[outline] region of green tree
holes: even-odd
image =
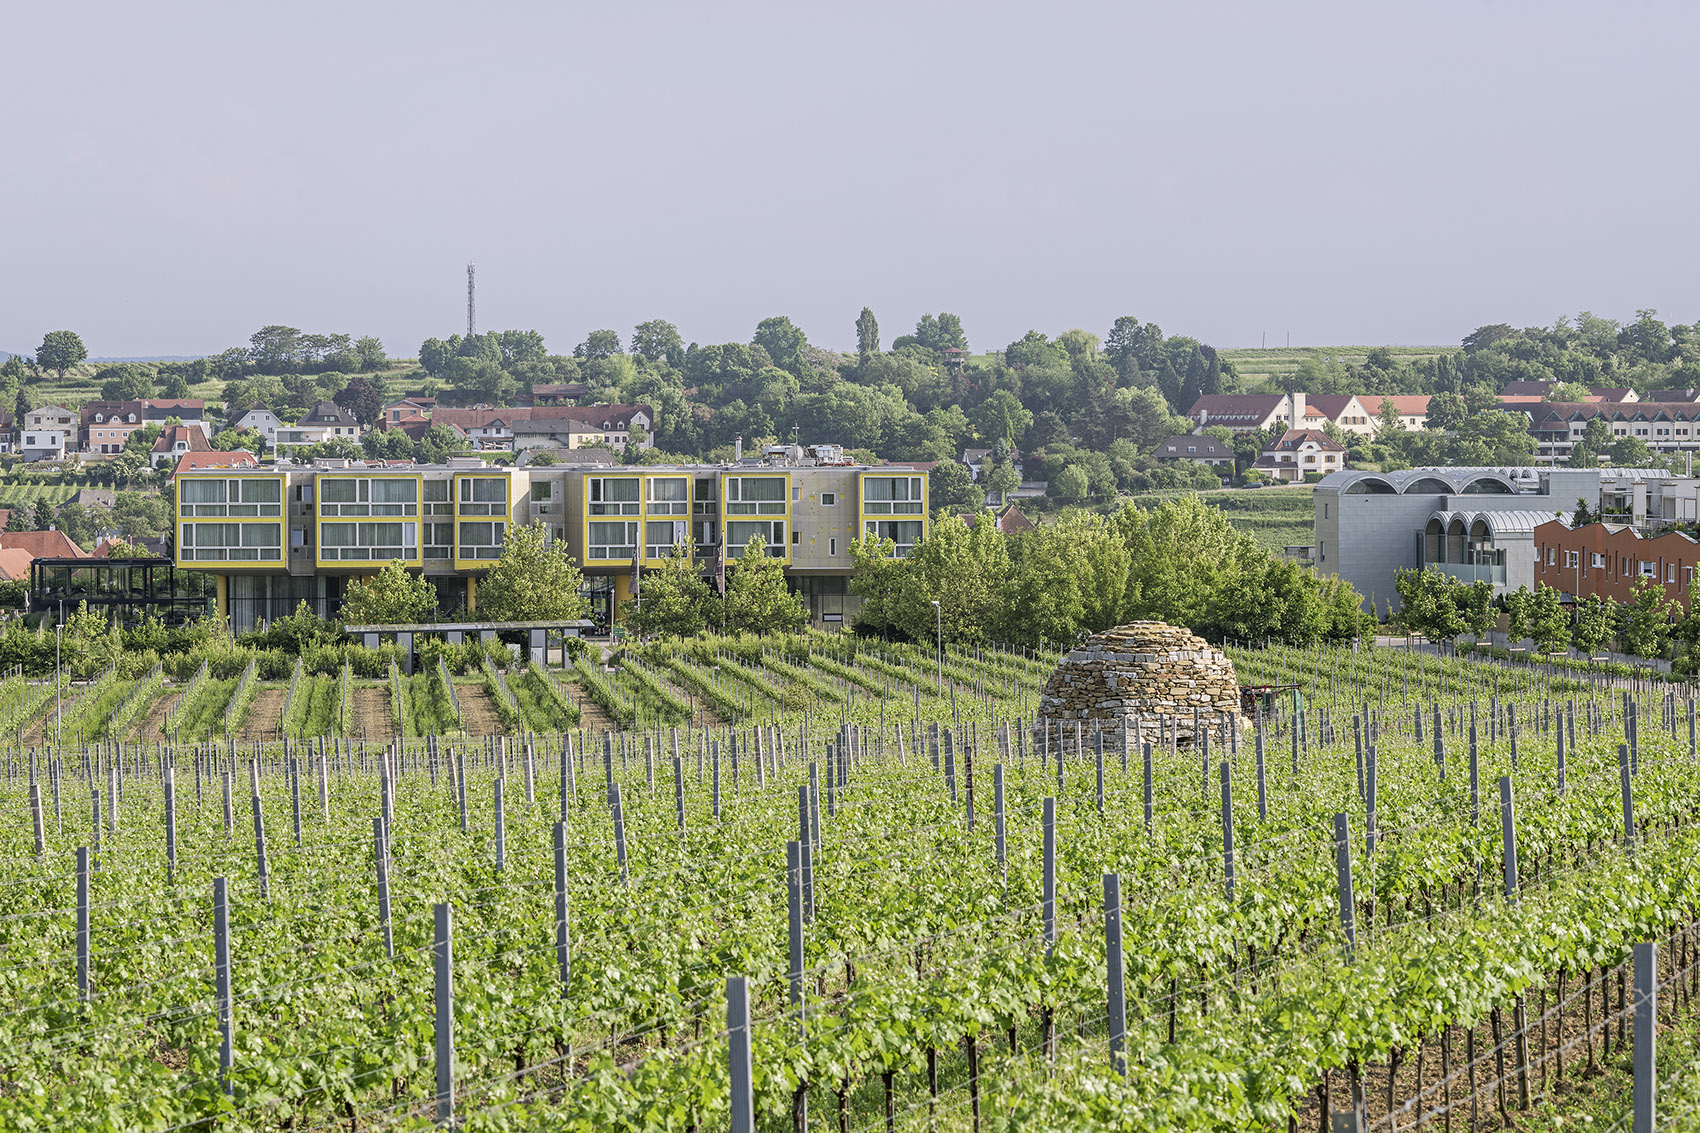
[[[589,606],[581,593],[583,581],[579,568],[560,546],[551,546],[547,530],[541,523],[509,527],[500,559],[477,584],[476,611],[480,617],[496,621],[567,621],[581,619]]]
[[[644,569],[641,579],[638,598],[625,606],[626,624],[632,632],[648,637],[689,637],[703,633],[718,612],[719,599],[703,576],[692,545],[686,542],[674,546],[659,567]]]
[[[786,315],[763,318],[758,325],[751,343],[765,350],[777,368],[795,372],[799,365],[801,352],[807,344],[806,336]]]
[[[1424,570],[1401,570],[1396,574],[1395,587],[1400,600],[1399,621],[1407,632],[1423,636],[1438,645],[1443,642],[1453,643],[1472,627],[1466,615],[1466,601],[1462,592],[1465,588],[1461,582],[1432,567]],[[1491,601],[1491,586],[1488,590]]]
[[[1047,489],[1047,495],[1064,504],[1079,504],[1085,501],[1090,491],[1090,486],[1086,472],[1080,465],[1072,464],[1065,467],[1052,478]]]
[[[361,451],[369,458],[382,459],[409,460],[415,456],[415,443],[403,432],[396,428],[371,429],[360,438]]]
[[[984,485],[988,492],[996,493],[999,499],[1007,501],[1009,494],[1019,488],[1021,482],[1019,475],[1008,460],[995,462],[983,478]]]
[[[653,363],[664,362],[676,368],[684,365],[685,349],[683,341],[676,326],[664,320],[656,319],[637,324],[631,340],[631,352]]]
[[[67,502],[58,508],[55,518],[56,527],[73,541],[86,550],[91,549],[94,541],[94,525],[88,509],[83,505],[73,502]]]
[[[1505,596],[1504,603],[1507,615],[1507,630],[1508,644],[1514,648],[1520,645],[1523,639],[1529,635],[1535,597],[1526,584]]]
[[[46,334],[36,352],[36,364],[46,369],[53,370],[61,381],[69,369],[85,360],[88,352],[79,335],[72,331],[51,331]]]
[[[1468,414],[1463,398],[1457,393],[1445,391],[1431,395],[1425,422],[1425,429],[1441,431],[1455,428]]]
[[[1576,601],[1574,629],[1571,636],[1574,646],[1586,656],[1598,654],[1612,635],[1616,620],[1613,604],[1598,594],[1590,594]]]
[[[1669,639],[1673,614],[1680,609],[1679,603],[1667,597],[1664,587],[1649,578],[1640,578],[1635,584],[1630,602],[1619,607],[1617,613],[1617,634],[1625,649],[1638,657],[1651,658],[1662,655]]]
[[[1536,585],[1529,621],[1529,632],[1540,652],[1549,653],[1564,650],[1569,644],[1571,636],[1567,615],[1563,607],[1561,594],[1557,589],[1541,584]]]
[[[391,560],[376,574],[356,579],[348,585],[339,618],[345,624],[361,625],[384,624],[411,624],[425,621],[437,608],[437,590],[422,575],[409,572],[398,560]]]
[[[1023,644],[1072,641],[1079,633],[1096,633],[1118,624],[1125,600],[1131,557],[1126,543],[1110,521],[1087,512],[1069,511],[1056,524],[1043,526],[1010,539],[1012,577],[1004,604],[1000,639]]]
[[[974,484],[967,468],[953,457],[938,464],[933,470],[929,480],[928,490],[932,509],[936,512],[945,511],[949,512],[978,511],[983,502],[983,492]]]
[[[6,532],[21,532],[30,530],[30,517],[27,513],[30,509],[21,505],[10,509],[5,528]]]
[[[800,631],[806,623],[808,615],[800,596],[792,593],[786,585],[783,560],[766,554],[766,542],[758,535],[752,537],[730,571],[726,585],[725,608],[726,627],[729,632],[763,634]]]
[[[1588,387],[1582,383],[1574,382],[1561,382],[1554,385],[1542,400],[1558,403],[1585,403],[1590,395]]]
[[[513,372],[516,368],[541,362],[548,356],[545,341],[541,333],[535,330],[507,330],[494,335],[499,346],[500,364],[503,369]]]
[[[100,369],[94,377],[100,385],[102,400],[115,401],[147,399],[155,396],[154,376],[147,367],[134,364],[119,364]]]
[[[896,557],[895,541],[865,533],[850,542],[849,548],[854,566],[854,571],[848,584],[851,593],[862,599],[854,624],[859,631],[888,637],[896,627],[897,605],[907,575],[907,560]]]
[[[621,342],[619,334],[615,331],[607,329],[592,330],[584,341],[574,348],[574,357],[589,361],[593,361],[610,358],[621,352]]]
[[[112,520],[122,534],[131,539],[159,538],[170,532],[173,522],[171,503],[157,494],[134,491],[120,491],[115,494],[115,502],[112,512]]]
[[[461,355],[451,359],[446,368],[445,375],[450,385],[467,400],[501,406],[509,404],[518,390],[518,382],[493,359]]]
[[[55,518],[53,510],[46,498],[36,500],[33,511],[32,530],[43,531],[53,527]]]
[[[379,388],[361,375],[352,376],[348,383],[333,399],[334,403],[350,412],[364,426],[370,428],[382,418],[383,394]]]
[[[940,619],[945,640],[974,643],[995,640],[1003,623],[1002,608],[1012,569],[1006,539],[992,523],[968,524],[956,514],[946,514],[934,521],[926,539],[906,557],[902,588],[893,605],[892,620],[897,632],[917,642],[932,642]],[[939,603],[937,614],[932,603],[936,599]]]
[[[465,437],[454,429],[444,424],[432,424],[421,437],[417,445],[417,458],[423,463],[441,464],[445,462],[449,456],[467,445]]]
[[[1614,465],[1619,467],[1634,468],[1643,468],[1651,466],[1656,459],[1648,445],[1638,437],[1625,435],[1615,437],[1611,443],[1608,450]]]
[[[439,376],[444,374],[449,361],[454,357],[454,350],[446,341],[435,338],[428,338],[420,346],[418,356],[419,365],[429,374]]]
[[[1014,447],[1019,443],[1033,423],[1033,414],[1022,405],[1020,399],[1011,391],[1001,389],[994,391],[968,415],[980,436],[988,445]]]
[[[915,337],[920,345],[938,353],[950,348],[965,351],[969,348],[960,317],[948,312],[942,312],[936,316],[925,313],[917,323]]]
[[[354,354],[360,370],[364,372],[376,372],[385,370],[390,365],[382,340],[374,336],[362,336],[354,342]]]
[[[260,374],[281,374],[294,372],[298,369],[308,345],[302,332],[295,328],[278,325],[271,325],[260,329],[250,337],[249,358]]]
[[[856,332],[859,354],[865,356],[880,353],[880,336],[877,320],[871,308],[864,306],[856,321]]]

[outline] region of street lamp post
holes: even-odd
[[[939,600],[934,599],[930,601],[935,608],[937,627],[937,657],[938,661],[937,694],[942,697],[943,693],[942,674],[943,651],[942,642],[942,610]]]
[[[62,721],[62,674],[61,661],[62,631],[63,625],[62,620],[55,625],[56,644],[55,659],[56,742],[55,747],[56,751],[62,749],[63,742]]]

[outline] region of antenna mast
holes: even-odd
[[[475,303],[475,263],[468,262],[467,269],[467,337],[471,338],[476,334]]]

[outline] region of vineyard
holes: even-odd
[[[517,661],[394,667],[300,662],[287,675],[206,663],[178,678],[113,669],[63,690],[13,674],[0,681],[0,725],[17,736],[0,792],[4,809],[0,1125],[7,1128],[468,1129],[691,1130],[1311,1130],[1356,1107],[1371,1130],[1627,1127],[1633,1058],[1656,1064],[1660,1128],[1700,1128],[1700,1066],[1692,1066],[1700,988],[1700,780],[1692,702],[1670,688],[1377,650],[1230,649],[1242,684],[1276,687],[1232,743],[1193,750],[1162,734],[1031,729],[1052,656],[817,637],[713,637],[632,648],[558,669]],[[1656,1002],[1639,991],[1651,961],[1659,972]]]

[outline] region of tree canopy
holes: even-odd
[[[437,590],[422,576],[409,571],[398,561],[390,560],[377,574],[353,580],[347,587],[340,616],[343,623],[358,625],[417,623],[428,619],[437,607]]]
[[[562,546],[551,545],[546,527],[540,523],[509,526],[501,555],[494,567],[476,582],[475,608],[478,617],[495,621],[567,621],[581,619],[589,606],[581,593],[583,581],[578,567]]]

